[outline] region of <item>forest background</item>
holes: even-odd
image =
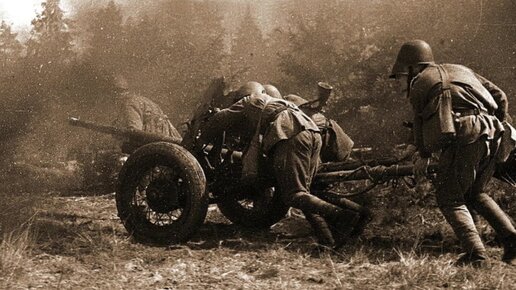
[[[110,85],[110,77],[117,72],[127,76],[133,89],[157,102],[180,129],[188,121],[210,79],[224,75],[232,89],[249,80],[275,84],[283,94],[295,93],[309,99],[316,95],[316,81],[327,81],[335,87],[335,93],[327,108],[327,115],[337,120],[355,141],[357,147],[372,147],[386,153],[396,144],[406,142],[408,133],[400,124],[409,119],[411,111],[407,100],[396,91],[388,76],[398,50],[403,42],[415,38],[427,40],[433,48],[436,61],[464,64],[499,85],[511,98],[516,90],[516,25],[513,18],[516,11],[516,2],[509,0],[463,0],[455,1],[433,0],[423,1],[411,0],[389,1],[368,0],[324,1],[294,0],[261,1],[227,0],[87,1],[68,0],[64,6],[57,0],[46,0],[27,30],[14,30],[9,22],[2,22],[0,29],[0,143],[3,161],[30,160],[41,162],[65,161],[69,151],[84,148],[110,146],[110,138],[98,135],[91,139],[91,132],[68,127],[66,120],[69,115],[109,124],[116,118],[116,107]],[[515,108],[515,102],[510,102],[511,113]]]

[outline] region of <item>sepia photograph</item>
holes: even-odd
[[[514,289],[516,281],[516,123],[516,0],[0,0],[0,289]]]

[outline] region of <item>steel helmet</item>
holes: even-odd
[[[117,75],[115,75],[113,79],[113,84],[116,90],[123,91],[125,91],[129,89],[129,84],[127,80],[123,75],[119,74]]]
[[[283,98],[279,90],[274,86],[270,84],[266,84],[262,86],[265,88],[265,92],[270,96],[274,98],[280,99],[284,99]]]
[[[254,94],[263,94],[266,92],[265,89],[262,84],[259,83],[254,81],[250,81],[240,87],[236,92],[234,96],[234,101],[237,101],[241,99],[246,96],[248,96]]]
[[[431,47],[428,43],[422,40],[412,40],[404,43],[400,49],[390,75],[389,78],[394,78],[398,74],[409,74],[409,68],[415,66],[419,64],[429,64],[434,62],[434,59]]]

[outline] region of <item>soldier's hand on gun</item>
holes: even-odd
[[[412,159],[413,160],[414,168],[413,167],[415,184],[414,191],[419,195],[418,200],[424,200],[425,198],[431,190],[432,186],[431,181],[427,178],[428,174],[428,169],[430,162],[430,158],[422,158],[418,152],[415,152]]]
[[[422,158],[418,152],[417,152],[413,154],[413,160],[414,168],[413,170],[416,181],[428,175],[428,169],[430,162],[430,158]]]

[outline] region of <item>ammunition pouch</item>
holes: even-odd
[[[354,143],[353,141],[334,120],[328,119],[325,127],[321,131],[322,142],[321,157],[321,162],[332,162],[345,161],[349,156],[352,150]]]
[[[422,124],[423,142],[424,150],[428,152],[437,152],[448,145],[455,140],[456,132],[454,121],[455,117],[452,106],[451,86],[447,72],[440,64],[438,68],[440,74],[442,85],[442,91],[437,98],[435,98],[427,104],[420,116],[422,119]]]
[[[261,144],[261,134],[255,134],[252,139],[247,149],[244,153],[242,157],[242,173],[241,178],[242,182],[246,184],[250,184],[254,183],[258,180],[265,158],[262,153]]]

